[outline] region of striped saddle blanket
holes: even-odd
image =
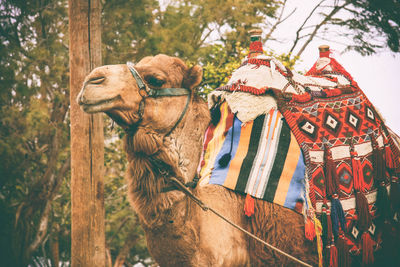
[[[305,165],[302,152],[294,136],[282,115],[277,109],[271,109],[269,113],[261,115],[252,121],[242,123],[231,111],[226,101],[220,105],[221,117],[218,124],[210,126],[206,132],[202,158],[200,163],[199,170],[201,179],[199,184],[217,184],[238,192],[245,193],[257,198],[266,200],[300,212],[306,198],[305,177]],[[231,153],[231,159],[227,166],[221,166],[220,159],[227,153]]]

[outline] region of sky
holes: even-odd
[[[385,120],[387,126],[400,135],[400,54],[396,55],[389,50],[372,56],[362,56],[355,52],[350,52],[342,53],[344,47],[338,44],[335,36],[332,36],[332,42],[314,39],[300,57],[300,62],[295,65],[294,69],[297,71],[304,71],[310,69],[319,56],[318,47],[323,44],[329,45],[334,51],[333,56],[352,76],[373,104],[379,111]],[[272,49],[277,53],[288,53],[293,41],[294,34],[298,27],[317,2],[310,0],[290,0],[287,6],[287,13],[297,7],[296,13],[278,27],[279,31],[275,32],[275,36],[282,40],[288,39],[288,42],[268,42],[264,44],[264,50]]]

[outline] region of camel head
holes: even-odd
[[[123,128],[128,129],[135,126],[139,121],[142,126],[149,124],[155,130],[161,133],[167,132],[169,128],[172,128],[184,106],[192,90],[201,82],[202,76],[202,68],[197,65],[190,68],[186,66],[184,62],[178,58],[160,54],[153,57],[145,57],[132,68],[127,65],[108,65],[96,68],[85,78],[83,87],[77,98],[77,101],[83,110],[88,113],[93,113],[104,112]],[[175,95],[157,96],[161,91],[166,92],[175,92]],[[140,90],[142,80],[147,90]],[[180,89],[181,94],[176,93],[175,87]],[[135,70],[140,78],[135,77],[133,73]],[[171,90],[162,90],[166,88],[174,88]]]

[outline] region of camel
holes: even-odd
[[[201,152],[204,133],[210,121],[210,114],[206,103],[196,94],[195,89],[202,80],[202,70],[200,66],[187,67],[182,60],[164,55],[158,55],[153,57],[145,57],[135,65],[134,71],[127,65],[109,65],[96,68],[87,76],[77,100],[83,110],[88,113],[104,112],[126,131],[125,146],[129,164],[126,175],[130,204],[137,213],[145,233],[149,251],[160,266],[287,266],[296,265],[293,261],[272,250],[262,246],[225,222],[212,213],[204,211],[179,190],[170,190],[170,178],[174,177],[184,183],[192,181],[195,176]],[[314,266],[318,264],[318,256],[315,242],[308,241],[304,235],[304,220],[301,214],[281,206],[260,200],[255,200],[255,215],[249,219],[244,215],[243,208],[246,197],[217,185],[206,184],[189,190],[207,205],[218,211],[230,220],[258,236],[274,246],[299,259]],[[164,88],[184,88],[189,92],[172,96],[150,97],[143,89],[142,80],[134,77],[139,75],[154,92]]]

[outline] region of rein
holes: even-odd
[[[150,97],[154,98],[163,97],[167,97],[182,96],[187,95],[187,100],[184,108],[175,124],[168,132],[165,136],[168,136],[178,125],[182,120],[187,111],[190,102],[191,94],[191,90],[186,88],[165,88],[155,89],[148,87],[137,71],[134,67],[133,63],[129,62],[128,61],[127,65],[129,69],[139,88],[139,93],[142,98],[139,104],[138,113],[137,113],[139,117],[138,124],[142,121],[145,107],[146,98]]]

